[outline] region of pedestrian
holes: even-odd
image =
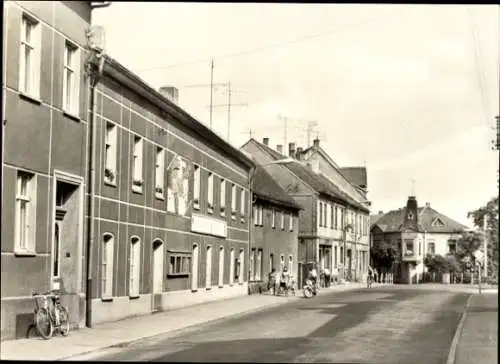
[[[272,268],[271,272],[268,275],[268,289],[272,295],[274,293],[276,281],[276,272],[275,268]]]
[[[326,267],[324,271],[325,281],[325,287],[330,287],[331,281],[331,274],[329,269],[327,268]]]

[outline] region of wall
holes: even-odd
[[[1,340],[25,336],[32,319],[33,308],[31,294],[35,290],[45,292],[51,288],[51,258],[53,227],[53,170],[57,169],[79,176],[85,176],[85,161],[87,122],[87,86],[83,71],[85,56],[86,31],[90,22],[90,6],[85,2],[78,3],[70,2],[9,1],[4,3],[4,50],[3,65],[4,121],[3,170],[2,229],[1,233],[2,243],[2,311]],[[16,175],[18,169],[34,173],[36,177],[36,250],[33,256],[21,256],[14,252],[14,219]],[[37,20],[41,28],[40,81],[40,98],[26,97],[19,92],[19,76],[21,21],[23,12]],[[79,46],[80,53],[80,99],[78,115],[70,116],[64,113],[62,109],[64,44],[67,39]],[[74,308],[71,313],[75,322],[81,321],[84,312],[80,295],[72,296],[68,304]]]
[[[299,220],[297,211],[259,201],[253,206],[261,206],[263,209],[263,226],[252,223],[252,243],[251,248],[255,248],[256,254],[259,249],[263,249],[262,271],[261,280],[266,281],[270,268],[270,254],[272,253],[274,257],[274,267],[276,271],[280,271],[280,255],[283,254],[285,259],[285,263],[288,267],[288,258],[291,254],[293,258],[293,268],[292,275],[297,278],[297,267],[299,259],[298,254],[298,222]],[[293,213],[293,230],[290,232],[289,219],[289,213]],[[285,213],[285,219],[284,230],[281,229],[281,219],[280,214]],[[272,226],[272,211],[276,211],[275,229]]]
[[[182,299],[184,303],[192,301],[184,295],[214,295],[206,290],[206,247],[211,246],[213,250],[211,269],[212,290],[218,287],[219,247],[224,246],[224,284],[229,284],[230,248],[235,249],[235,259],[239,254],[239,250],[244,249],[244,271],[247,271],[249,209],[248,168],[236,162],[233,157],[222,152],[203,137],[186,128],[182,123],[163,113],[156,107],[127,87],[106,76],[101,81],[96,92],[96,142],[95,146],[96,172],[95,186],[96,202],[96,229],[94,238],[96,243],[92,258],[94,282],[92,294],[93,308],[99,312],[115,312],[114,317],[124,317],[151,312],[152,306],[153,259],[152,243],[157,240],[163,242],[164,255],[163,288],[164,295],[171,292],[189,292],[182,295],[169,296],[168,300]],[[168,211],[169,204],[167,192],[168,167],[177,154],[188,162],[188,205],[184,215]],[[195,214],[210,217],[226,225],[227,237],[220,237],[192,232],[193,198],[193,164],[201,166],[200,201],[200,210]],[[115,236],[113,288],[113,302],[101,301],[100,272],[102,238],[106,232]],[[190,256],[194,243],[199,245],[198,292],[191,292],[191,275],[174,276],[167,274],[171,254],[182,252]],[[106,122],[114,123],[118,129],[116,182],[112,185],[104,181],[105,161],[104,156]],[[141,239],[141,265],[140,298],[131,300],[128,296],[129,274],[129,248],[132,235]],[[246,192],[246,205],[244,215],[240,215],[240,198],[238,193],[235,219],[231,219],[231,186],[226,184],[226,212],[224,217],[219,214],[219,177],[235,185]],[[141,194],[132,190],[132,165],[133,135],[139,135],[143,140],[143,186]],[[164,176],[164,199],[155,196],[155,149],[158,145],[165,149]],[[207,208],[208,170],[214,174],[214,212],[209,213]],[[93,319],[94,324],[107,319],[101,314],[96,314]],[[182,304],[179,302],[161,303],[164,308]]]

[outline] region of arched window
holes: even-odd
[[[114,259],[113,261],[114,253],[114,235],[107,233],[103,237],[103,241],[101,259],[101,298],[111,298],[113,295],[113,268]]]
[[[139,296],[140,292],[140,287],[141,253],[141,241],[137,236],[132,237],[130,242],[129,261],[129,297],[135,297]]]
[[[220,246],[219,251],[219,262],[218,281],[218,285],[219,287],[223,287],[224,271],[224,247],[222,246]]]

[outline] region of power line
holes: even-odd
[[[331,30],[326,32],[318,33],[302,37],[292,40],[260,47],[245,51],[244,51],[214,57],[218,60],[243,56],[246,55],[271,49],[281,47],[306,41],[317,38],[326,36],[340,32],[349,28],[363,25],[372,22],[396,12],[400,11],[404,8],[397,8],[399,9],[392,10],[373,18],[368,19],[355,23],[348,24]],[[167,69],[176,67],[185,66],[204,63],[210,61],[210,59],[205,58],[199,60],[180,63],[163,66],[154,67],[138,70],[145,72],[163,69]]]

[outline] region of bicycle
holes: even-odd
[[[40,294],[36,292],[32,293],[34,308],[34,325],[41,337],[47,340],[53,336],[54,332],[58,332],[65,336],[69,335],[69,327],[70,325],[69,314],[66,308],[60,303],[60,296],[52,291],[46,293]]]

